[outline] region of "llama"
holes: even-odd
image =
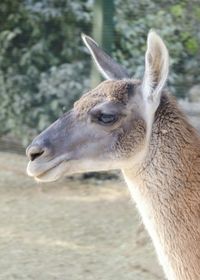
[[[27,173],[38,181],[44,182],[56,180],[65,174],[94,171],[118,169],[122,170],[125,180],[155,247],[158,257],[168,280],[200,280],[200,140],[198,135],[179,108],[174,97],[169,94],[165,88],[169,66],[169,58],[167,49],[163,41],[154,31],[150,31],[148,35],[144,77],[141,81],[130,78],[124,68],[118,64],[101,49],[95,41],[86,35],[82,35],[83,40],[90,52],[99,70],[106,79],[95,88],[82,96],[74,105],[73,109],[65,114],[33,140],[32,144],[27,149],[27,155],[30,160],[27,169]]]

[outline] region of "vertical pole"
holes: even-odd
[[[93,23],[93,28],[92,35],[94,39],[107,53],[111,53],[112,46],[113,40],[113,26],[114,4],[114,0],[95,0],[94,4]],[[101,82],[102,78],[98,71],[97,70],[93,62],[92,61],[91,74],[91,87],[95,87],[97,84]]]

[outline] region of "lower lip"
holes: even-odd
[[[58,167],[58,166],[64,162],[65,161],[62,161],[60,162],[54,166],[42,173],[36,176],[33,177],[37,180],[38,179],[39,180],[43,178],[43,177],[54,169]]]

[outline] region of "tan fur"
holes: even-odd
[[[83,95],[79,100],[75,102],[74,107],[76,111],[77,111],[79,115],[82,115],[86,113],[96,105],[104,101],[113,101],[120,102],[126,104],[127,104],[128,100],[128,87],[133,86],[138,82],[135,80],[126,81],[122,81],[118,80],[120,81],[105,81],[100,84],[94,89]]]
[[[168,95],[164,95],[155,116],[149,150],[145,160],[137,174],[125,169],[124,174],[128,183],[134,182],[131,192],[143,217],[144,222],[152,238],[161,262],[169,279],[174,280],[196,280],[200,279],[200,141],[199,137],[194,129],[187,121],[185,117],[178,108],[174,99]]]

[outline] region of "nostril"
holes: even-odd
[[[41,156],[44,152],[43,150],[42,152],[36,153],[31,153],[30,156],[30,160],[33,161],[37,158]]]
[[[39,146],[35,145],[32,146],[32,145],[28,147],[26,153],[30,161],[34,161],[36,159],[40,157],[44,154],[44,149]]]

